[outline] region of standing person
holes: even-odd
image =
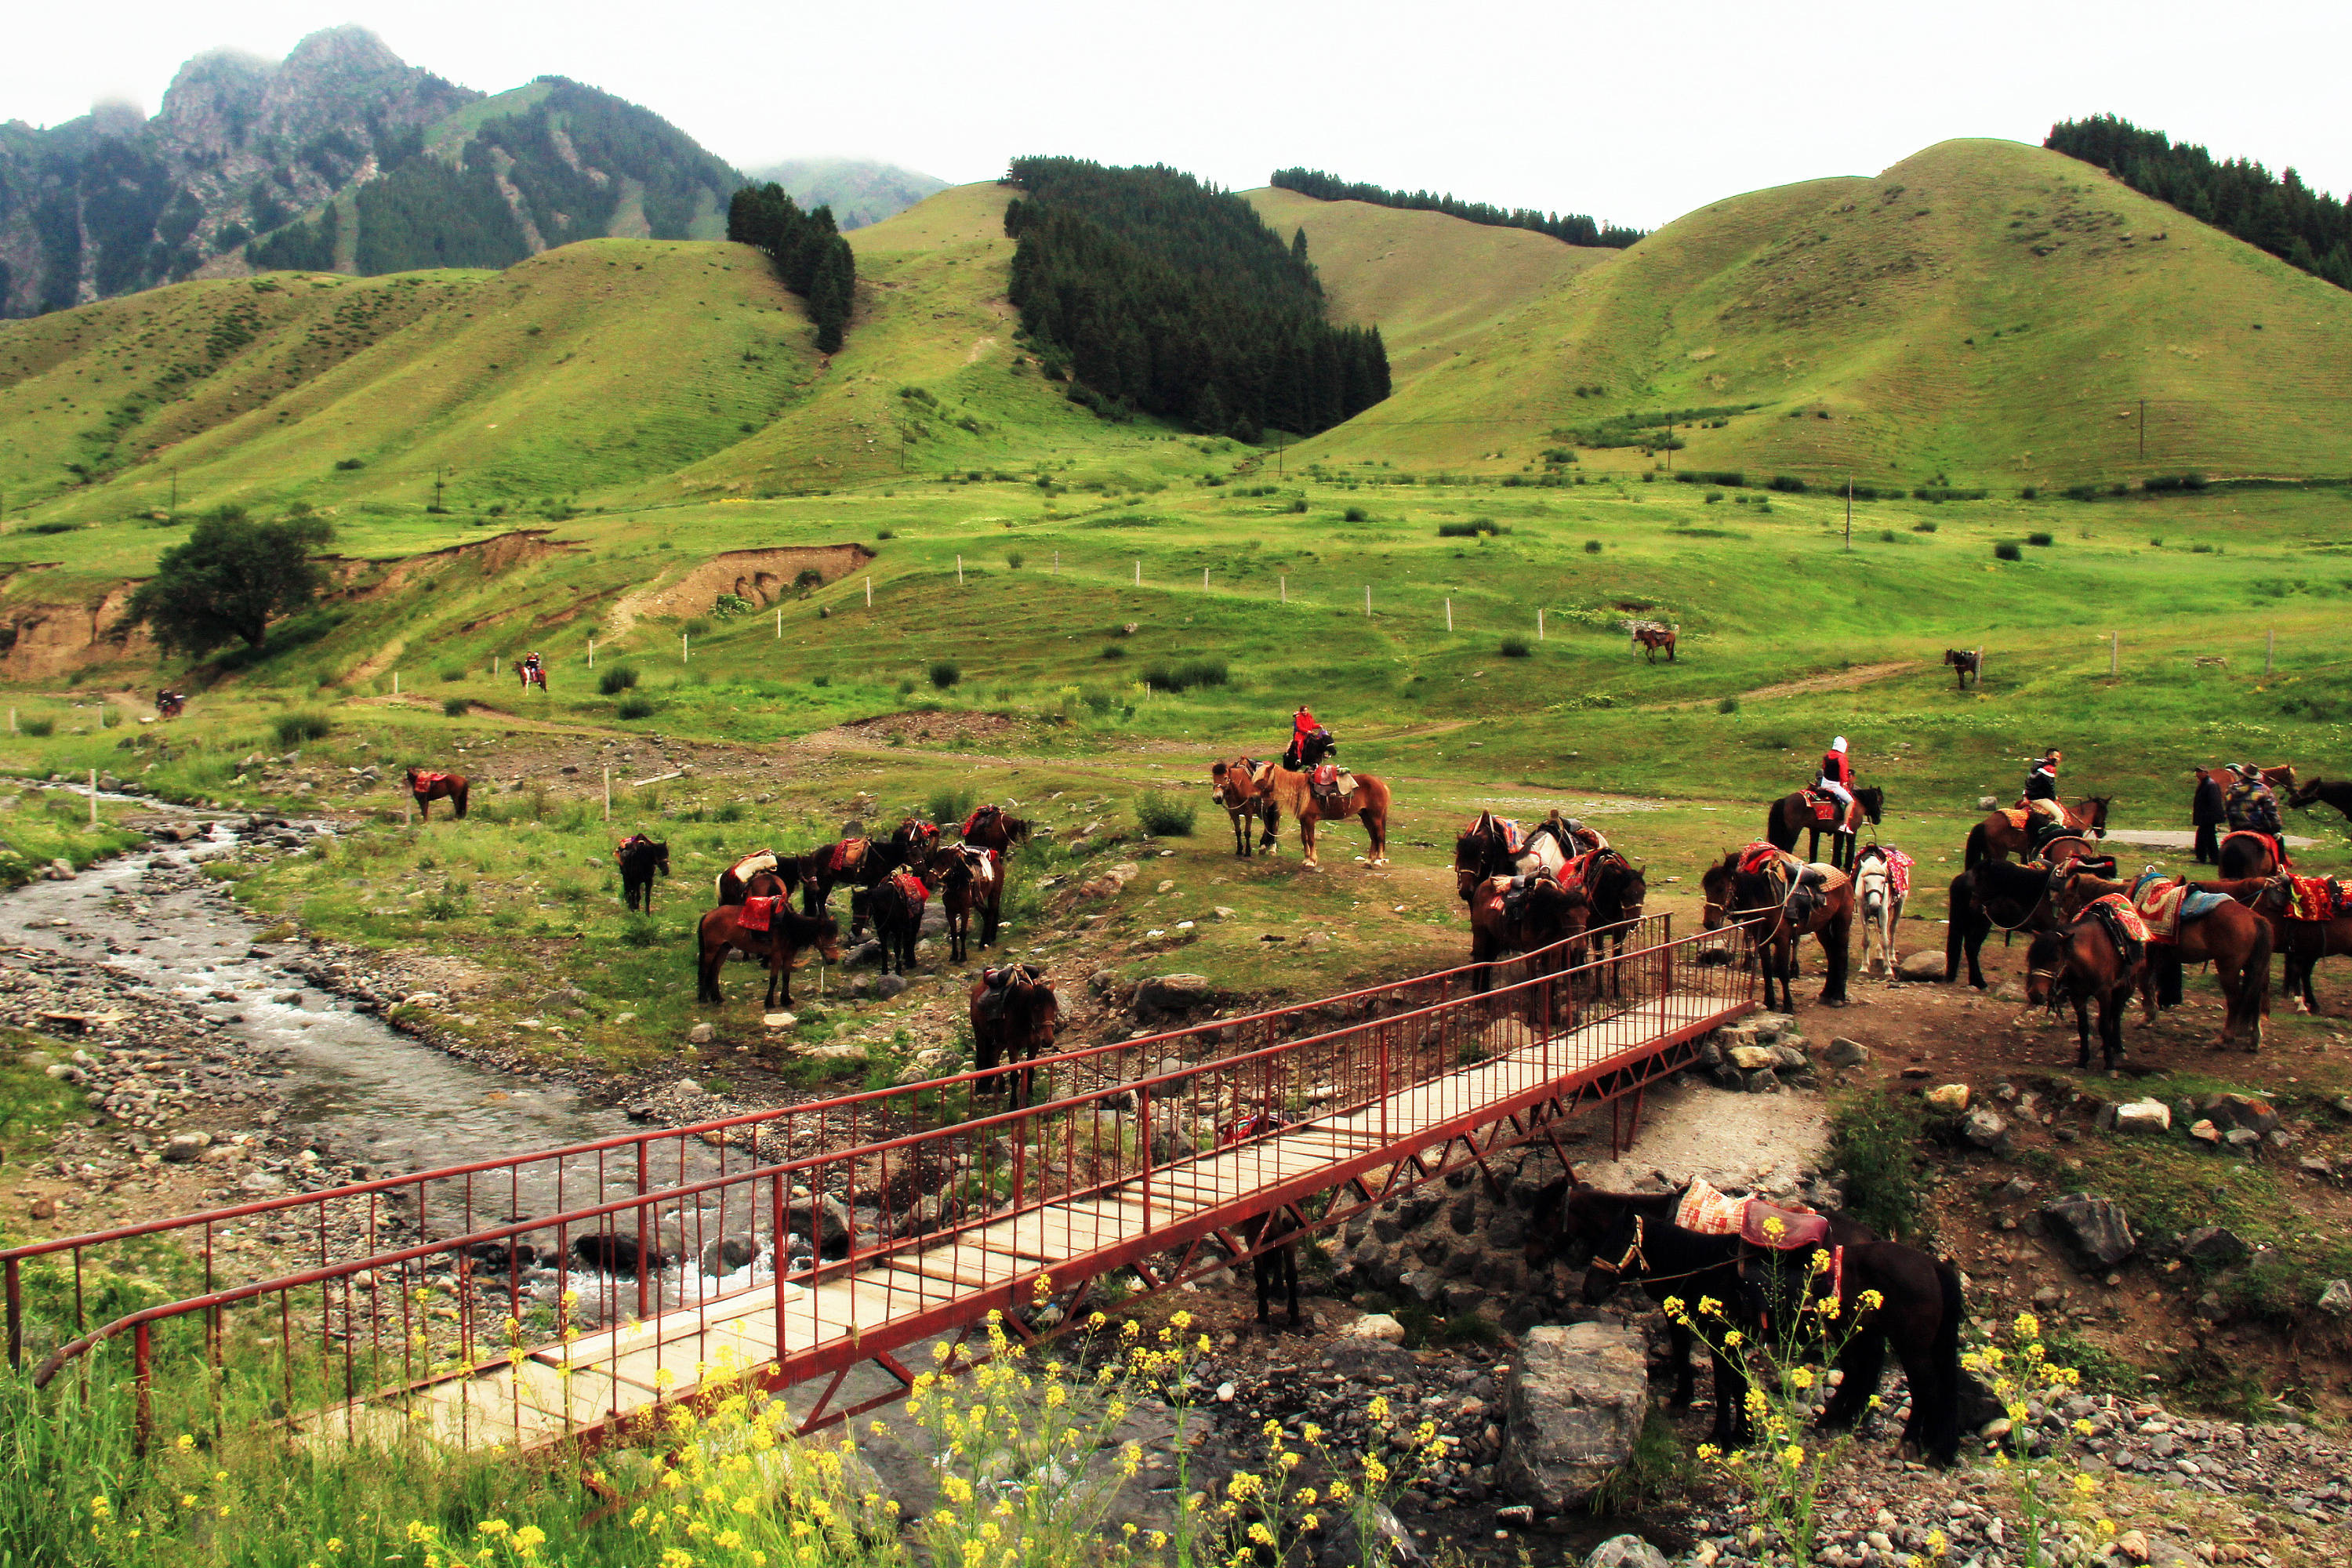
[[[1854,770],[1849,755],[1847,739],[1841,735],[1834,739],[1829,750],[1823,754],[1814,787],[1839,802],[1839,816],[1841,822],[1853,804]]]
[[[2192,803],[2192,826],[2196,829],[2194,858],[2197,863],[2219,864],[2218,827],[2226,820],[2225,799],[2219,769],[2200,769],[2197,770],[2197,783]]]
[[[2058,748],[2048,748],[2032,768],[2025,783],[2021,803],[2030,815],[2037,815],[2060,827],[2065,825],[2064,812],[2058,796],[2058,771],[2063,756]]]

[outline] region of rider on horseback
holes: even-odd
[[[1835,738],[1830,749],[1823,755],[1813,788],[1837,802],[1839,820],[1843,821],[1853,804],[1853,789],[1854,782],[1853,767],[1849,755],[1847,739],[1842,735]]]
[[[2026,780],[2021,803],[2030,816],[2038,816],[2059,826],[2065,826],[2064,811],[2058,796],[2057,775],[2063,754],[2058,748],[2050,747],[2033,765]]]
[[[1283,766],[1295,771],[1312,765],[1312,762],[1320,759],[1309,757],[1310,742],[1322,727],[1303,703],[1293,716],[1293,734],[1283,757]]]
[[[534,650],[527,655],[522,667],[525,684],[541,676],[543,668],[541,655]]]
[[[2224,807],[2229,826],[2232,831],[2253,831],[2276,837],[2284,833],[2284,825],[2275,795],[2253,765],[2242,763],[2230,765],[2237,779],[2226,793]]]

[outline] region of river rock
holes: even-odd
[[[716,1031],[711,1024],[704,1022],[694,1025],[689,1030],[687,1037],[689,1044],[700,1045],[711,1043],[716,1038]]]
[[[1655,1547],[1637,1535],[1628,1533],[1611,1538],[1594,1549],[1585,1561],[1585,1568],[1670,1568],[1670,1560]]]
[[[2243,1129],[2260,1135],[2268,1134],[2280,1125],[2279,1112],[2267,1101],[2256,1097],[2234,1093],[2217,1093],[2200,1100],[2196,1108],[2202,1117],[2212,1121],[2226,1133],[2230,1130]]]
[[[906,991],[910,984],[904,974],[883,974],[876,978],[873,984],[873,994],[883,999],[894,998]]]
[[[1957,1115],[1966,1112],[1970,1102],[1970,1087],[1963,1082],[1939,1086],[1927,1091],[1923,1098],[1928,1110],[1947,1114]]]
[[[750,1265],[757,1255],[757,1247],[750,1237],[716,1237],[704,1247],[701,1258],[702,1271],[707,1277],[717,1278],[737,1271]]]
[[[2352,1316],[2352,1280],[2338,1279],[2328,1281],[2316,1304],[2320,1311],[2339,1319]]]
[[[2153,1098],[2117,1105],[2114,1109],[2113,1126],[2119,1132],[2161,1133],[2168,1131],[2171,1124],[2171,1109],[2162,1101]]]
[[[1931,949],[1923,949],[1903,956],[1896,966],[1896,973],[1903,980],[1915,981],[1941,982],[1945,977],[1946,967],[1943,954]]]
[[[1497,1478],[1513,1494],[1550,1512],[1563,1511],[1584,1501],[1633,1451],[1647,1412],[1646,1355],[1641,1332],[1629,1324],[1590,1322],[1532,1327],[1524,1336],[1504,1393],[1506,1428]]]
[[[1979,1107],[1969,1112],[1960,1124],[1960,1135],[1967,1142],[1979,1149],[1992,1151],[2005,1147],[2009,1139],[2010,1128],[2006,1120],[1987,1107]]]
[[[1135,1016],[1140,1021],[1155,1015],[1183,1012],[1214,1004],[1216,989],[1207,976],[1194,973],[1179,973],[1146,977],[1138,984],[1132,1005]]]
[[[1367,1313],[1358,1319],[1347,1331],[1349,1336],[1392,1344],[1402,1344],[1405,1337],[1405,1329],[1395,1317],[1383,1313]]]
[[[2040,1212],[2049,1234],[2086,1268],[2108,1268],[2131,1256],[2137,1247],[2124,1209],[2113,1201],[2079,1193],[2055,1199]]]
[[[2246,1260],[2252,1250],[2245,1242],[2225,1227],[2209,1225],[2194,1228],[2180,1238],[2176,1254],[2182,1260],[2212,1268],[2226,1268]]]
[[[2210,1120],[2200,1119],[2189,1127],[2189,1138],[2212,1146],[2218,1146],[2221,1141],[2221,1132]]]
[[[190,1163],[197,1160],[213,1142],[212,1134],[200,1131],[183,1131],[173,1134],[167,1141],[162,1155],[169,1163]]]
[[[1832,1039],[1823,1052],[1822,1059],[1824,1064],[1833,1068],[1843,1068],[1859,1066],[1868,1062],[1873,1055],[1868,1047],[1848,1037],[1839,1037]]]
[[[1727,1054],[1733,1065],[1744,1071],[1769,1070],[1780,1065],[1775,1047],[1748,1045],[1733,1047]]]

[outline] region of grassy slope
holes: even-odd
[[[1621,409],[1761,404],[1758,412],[1694,434],[1678,464],[1924,482],[1942,471],[1958,482],[2063,483],[2198,468],[2219,474],[2340,473],[2345,459],[2326,412],[2352,392],[2352,298],[2059,155],[2009,142],[1944,142],[1870,178],[1814,181],[1716,202],[1581,275],[1368,418],[1308,445],[1305,457],[1467,464],[1501,444],[1515,468],[1553,427],[1583,426]],[[1395,430],[1394,422],[1475,417],[1507,420],[1510,441],[1469,426]],[[1587,454],[1589,465],[1649,466],[1636,448]],[[2136,414],[2138,398],[2150,400],[2148,456],[2137,459]],[[1577,397],[1574,388],[1597,384],[1605,397]]]

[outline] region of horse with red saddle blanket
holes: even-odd
[[[882,973],[888,974],[895,961],[900,973],[911,973],[925,908],[935,889],[919,871],[898,870],[851,896],[851,936],[854,941],[869,922],[881,947]]]
[[[2317,1001],[2311,980],[2317,962],[2323,957],[2352,954],[2352,879],[2301,876],[2281,871],[2268,878],[2199,883],[2194,888],[2224,893],[2252,909],[2269,923],[2274,949],[2283,959],[2282,992],[2300,1013],[2317,1013]]]
[[[2273,939],[2268,923],[2243,904],[2225,895],[2147,871],[2129,884],[2079,871],[2055,878],[2051,892],[2052,906],[2060,920],[2071,925],[2087,906],[2108,895],[2123,895],[2147,925],[2158,1006],[2175,1005],[2181,1000],[2182,963],[2212,960],[2227,1007],[2225,1025],[2211,1047],[2219,1049],[2242,1038],[2247,1051],[2259,1050],[2268,1005],[2267,986]]]
[[[429,802],[436,799],[448,799],[457,820],[467,817],[468,784],[464,775],[445,772],[427,771],[412,766],[406,769],[406,781],[421,819],[429,819]]]
[[[2253,829],[2234,829],[2221,837],[2219,844],[2217,880],[2227,881],[2266,878],[2282,871],[2292,869],[2294,863],[2279,836]]]
[[[908,816],[887,838],[849,837],[821,847],[800,858],[804,912],[814,914],[826,908],[833,887],[845,882],[868,889],[899,868],[927,865],[940,838],[938,826]]]
[[[1855,888],[1850,876],[1836,868],[1799,861],[1792,854],[1769,843],[1755,843],[1731,853],[1702,873],[1703,930],[1738,927],[1763,974],[1766,1007],[1773,1005],[1775,981],[1787,1012],[1795,1011],[1790,984],[1796,973],[1796,949],[1802,936],[1815,936],[1827,958],[1827,975],[1818,1002],[1826,1006],[1845,1006]]]
[[[1009,1089],[1013,1110],[1034,1101],[1034,1072],[1024,1065],[1053,1052],[1060,1016],[1056,995],[1043,969],[1026,963],[987,968],[973,982],[969,994],[969,1016],[974,1040],[974,1072],[984,1075],[974,1087],[975,1096],[994,1100]],[[996,1072],[1000,1066],[1021,1065],[1019,1071]]]
[[[790,1005],[789,970],[801,952],[814,948],[826,962],[841,963],[838,926],[830,914],[803,915],[793,909],[788,887],[771,872],[755,875],[741,904],[708,910],[698,924],[698,1001],[716,1005],[723,1003],[719,973],[730,949],[764,962],[768,973],[765,1006]]]
[[[950,963],[965,963],[972,915],[978,912],[981,928],[978,945],[984,948],[995,943],[1001,921],[1001,906],[1004,882],[1004,865],[999,852],[967,843],[940,846],[934,853],[929,867],[946,917]]]
[[[1883,817],[1884,790],[1876,785],[1853,789],[1852,803],[1842,803],[1823,791],[1809,788],[1778,799],[1769,812],[1764,837],[1777,847],[1793,853],[1800,832],[1811,831],[1807,860],[1817,859],[1822,833],[1832,835],[1831,865],[1840,869],[1851,869],[1862,826],[1878,825]]]

